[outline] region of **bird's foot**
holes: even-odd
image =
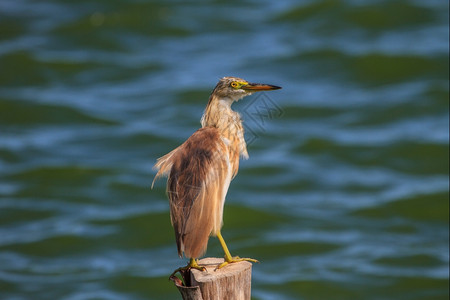
[[[184,276],[186,272],[191,270],[192,269],[196,269],[200,271],[206,271],[206,268],[202,266],[199,265],[197,260],[191,258],[190,261],[187,266],[178,268],[171,274],[169,278],[171,278],[175,276],[175,274],[179,272],[183,278],[186,277]]]
[[[259,263],[259,261],[255,259],[249,258],[241,258],[238,256],[233,257],[229,257],[225,256],[225,261],[216,267],[216,271],[218,269],[220,269],[229,264],[239,262],[246,261],[255,263]]]

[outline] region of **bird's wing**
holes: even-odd
[[[170,203],[172,224],[175,230],[178,252],[181,257],[183,251],[187,257],[199,257],[206,249],[208,239],[211,232],[216,233],[220,228],[222,220],[223,204],[233,172],[229,157],[228,149],[217,128],[207,127],[198,130],[183,144],[165,156],[158,160],[157,165],[160,176],[168,172],[167,191]]]
[[[158,170],[158,171],[154,178],[152,182],[151,188],[153,188],[155,181],[159,178],[163,176],[167,176],[169,173],[172,167],[173,163],[172,158],[174,154],[178,152],[179,148],[183,146],[183,144],[172,151],[165,155],[157,159],[157,163],[155,164],[154,169]]]

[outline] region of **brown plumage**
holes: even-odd
[[[174,228],[179,257],[183,255],[192,259],[200,257],[206,251],[209,235],[218,236],[224,248],[226,259],[229,252],[220,234],[222,224],[223,208],[227,191],[230,183],[238,171],[240,156],[248,158],[242,123],[239,114],[231,109],[231,104],[245,96],[257,91],[278,89],[279,87],[270,85],[249,83],[242,79],[234,77],[224,77],[219,82],[211,94],[203,116],[201,120],[202,128],[198,130],[181,145],[156,161],[155,168],[159,170],[155,178],[168,174],[167,190],[170,206],[171,221]]]

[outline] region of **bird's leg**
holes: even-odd
[[[215,269],[219,269],[231,263],[239,262],[244,261],[255,262],[259,263],[259,261],[255,259],[247,258],[241,258],[238,256],[232,257],[224,240],[220,232],[221,231],[217,232],[217,237],[219,240],[225,253],[225,257],[224,255],[225,260],[222,264],[218,265],[219,266]]]
[[[186,271],[189,271],[194,268],[195,269],[202,271],[206,271],[206,268],[199,265],[196,259],[194,258],[190,258],[190,260],[187,266],[176,269],[170,276],[170,278],[174,276],[177,272],[181,272],[180,273],[184,279]]]

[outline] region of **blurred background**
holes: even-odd
[[[284,89],[247,98],[234,106],[246,121],[250,160],[242,162],[239,174],[231,185],[225,209],[223,234],[233,254],[261,260],[253,268],[252,296],[256,299],[449,299],[449,2],[444,0],[361,1],[347,0],[295,1],[223,1],[27,0],[0,1],[0,299],[181,299],[168,277],[172,271],[187,262],[178,258],[165,193],[165,180],[159,180],[151,191],[154,161],[180,144],[200,126],[199,122],[211,90],[222,76],[239,76],[250,81],[280,85]],[[217,239],[211,238],[206,256],[221,257],[223,253]]]

